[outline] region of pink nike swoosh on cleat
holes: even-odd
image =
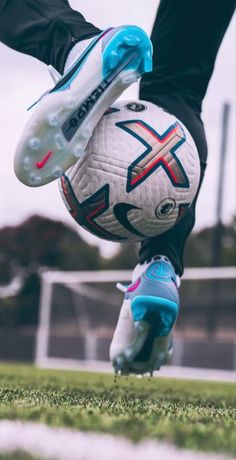
[[[42,161],[36,163],[37,168],[40,169],[44,167],[44,166],[52,155],[52,151],[49,151],[43,159]]]

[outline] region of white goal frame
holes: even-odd
[[[51,301],[54,283],[60,283],[71,288],[71,284],[88,283],[94,282],[98,283],[107,282],[129,282],[131,279],[131,271],[127,270],[102,270],[100,271],[44,271],[41,275],[40,313],[36,341],[36,351],[35,362],[36,366],[44,368],[74,369],[89,370],[99,369],[101,371],[111,371],[111,365],[107,362],[99,362],[91,360],[82,360],[48,357],[49,334],[51,310]],[[209,280],[236,279],[236,267],[231,266],[229,267],[211,267],[189,268],[185,269],[184,275],[182,281],[192,280]]]

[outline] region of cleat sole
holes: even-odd
[[[63,173],[69,168],[85,153],[86,147],[94,129],[104,113],[131,83],[136,82],[143,72],[151,70],[152,62],[152,45],[146,33],[137,26],[125,26],[112,30],[112,36],[107,40],[109,31],[98,38],[95,46],[84,62],[80,70],[75,72],[68,82],[59,88],[57,83],[56,87],[42,98],[36,106],[23,132],[17,147],[14,164],[15,172],[20,181],[29,186],[41,186],[54,180],[60,176],[54,173],[59,167]],[[44,164],[45,152],[54,152]],[[24,161],[30,156],[31,162]],[[40,177],[36,174],[40,168]],[[101,58],[97,54],[101,52]],[[35,176],[31,176],[32,172]]]

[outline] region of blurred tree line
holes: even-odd
[[[63,223],[39,216],[33,216],[18,226],[12,227],[5,227],[0,230],[0,325],[8,326],[33,325],[37,324],[38,316],[40,285],[39,274],[42,269],[73,270],[129,269],[134,267],[137,261],[137,244],[119,244],[117,252],[112,258],[107,259],[102,256],[98,247],[92,246],[85,242],[75,230]],[[185,253],[185,260],[186,266],[211,266],[213,258],[212,254],[213,248],[212,244],[215,227],[209,227],[191,235],[189,239]],[[221,261],[222,265],[235,265],[236,257],[236,217],[230,224],[222,228],[222,236]],[[17,296],[12,292],[10,288],[18,282]],[[4,290],[4,286],[9,288],[8,294]]]

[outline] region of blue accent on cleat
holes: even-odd
[[[136,26],[124,26],[115,30],[116,32],[105,46],[103,54],[103,73],[104,79],[108,78],[110,74],[111,64],[111,56],[114,56],[114,52],[116,55],[116,61],[117,65],[121,65],[123,69],[132,71],[140,75],[144,73],[152,70],[152,44],[146,33],[140,28]]]
[[[178,304],[170,300],[161,297],[144,295],[142,296],[135,297],[131,304],[131,308],[133,316],[134,321],[145,321],[154,327],[153,331],[154,337],[160,337],[165,336],[169,334],[177,318],[178,312]]]

